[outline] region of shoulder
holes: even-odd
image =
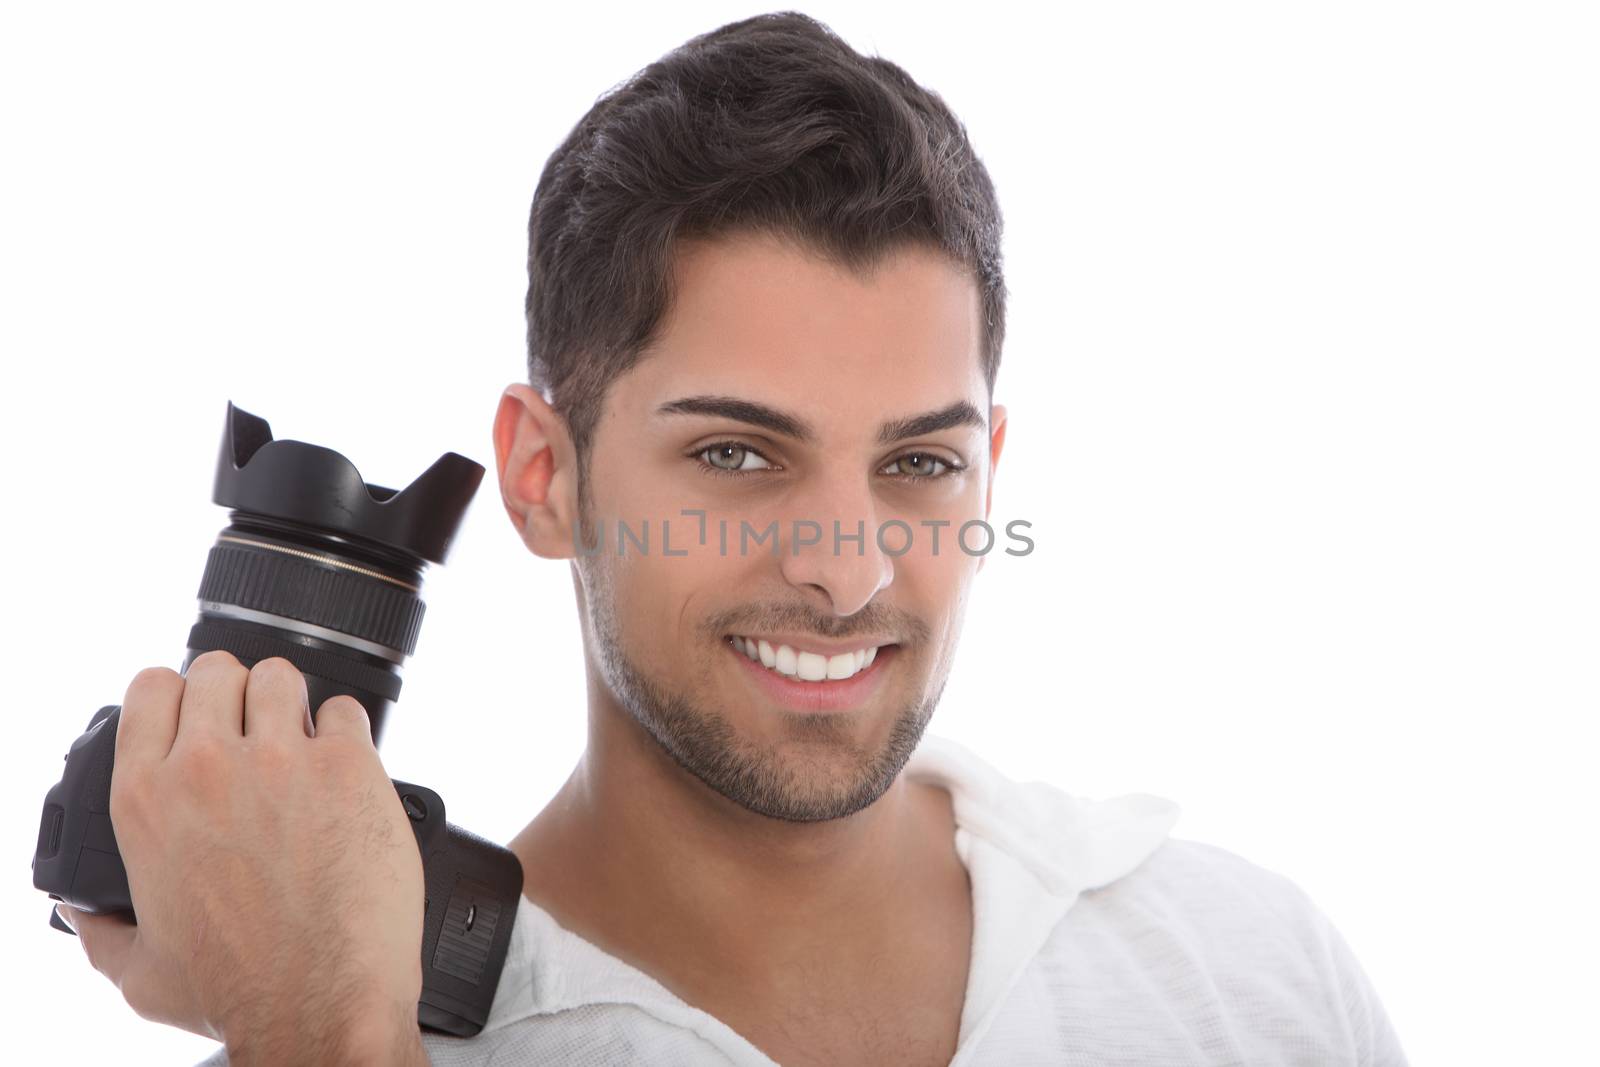
[[[1080,921],[1103,926],[1160,952],[1162,959],[1213,974],[1233,974],[1250,983],[1285,983],[1308,991],[1324,986],[1340,965],[1333,926],[1309,896],[1296,882],[1222,847],[1170,836],[1133,870],[1112,883],[1085,891],[1075,907]]]
[[[1062,937],[1100,944],[1129,978],[1166,991],[1171,1004],[1187,1004],[1248,1033],[1281,1027],[1288,1041],[1316,1041],[1317,1049],[1338,1050],[1337,1063],[1404,1064],[1404,1056],[1377,994],[1345,939],[1304,889],[1289,878],[1216,845],[1170,837],[1141,864],[1116,882],[1084,892],[1063,923]]]
[[[1181,837],[1168,837],[1143,863],[1118,882],[1091,892],[1103,893],[1114,888],[1152,901],[1165,900],[1175,913],[1220,916],[1245,911],[1258,920],[1269,915],[1292,925],[1308,923],[1319,914],[1310,896],[1292,879],[1222,847]]]

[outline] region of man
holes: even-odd
[[[72,914],[90,956],[142,1014],[223,1039],[216,1062],[905,1064],[1405,1062],[1381,1007],[1340,936],[1293,884],[1219,849],[1168,838],[1177,809],[1153,796],[1087,803],[1047,786],[1015,784],[960,747],[923,736],[953,661],[968,591],[986,555],[956,544],[956,532],[988,516],[1007,415],[992,399],[1005,323],[999,212],[988,176],[944,103],[885,60],[860,56],[812,19],[791,13],[746,19],[690,41],[596,103],[546,165],[530,218],[529,385],[508,388],[493,423],[499,485],[508,515],[535,556],[570,560],[586,652],[589,744],[563,789],[511,844],[526,870],[525,892],[489,1026],[471,1040],[417,1032],[422,868],[355,701],[336,697],[310,722],[300,675],[280,659],[245,668],[224,652],[198,657],[186,675],[147,670],[128,689],[119,733],[112,810],[141,925]],[[621,536],[621,522],[655,528],[654,550]]]

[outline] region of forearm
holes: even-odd
[[[394,1009],[370,1011],[346,1017],[346,1021],[308,1026],[305,1019],[254,1029],[226,1040],[229,1067],[269,1067],[289,1063],[311,1067],[430,1067],[413,1007],[408,1010]]]

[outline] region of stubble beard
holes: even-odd
[[[909,703],[896,714],[887,740],[874,752],[849,740],[848,712],[791,716],[787,728],[792,744],[786,749],[739,738],[725,716],[665,687],[633,666],[626,655],[618,624],[609,569],[601,562],[590,559],[585,582],[591,628],[597,643],[603,677],[628,713],[680,767],[726,799],[752,812],[772,818],[796,822],[815,822],[847,817],[867,807],[888,790],[917,747],[944,689],[944,679],[928,699]]]

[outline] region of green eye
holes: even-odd
[[[911,479],[936,478],[960,469],[943,459],[927,453],[908,453],[889,464],[886,470]]]
[[[752,456],[766,465],[766,459],[753,449],[736,442],[720,442],[701,450],[697,455],[702,465],[717,473],[735,474],[766,469],[771,466],[746,466],[747,462]]]

